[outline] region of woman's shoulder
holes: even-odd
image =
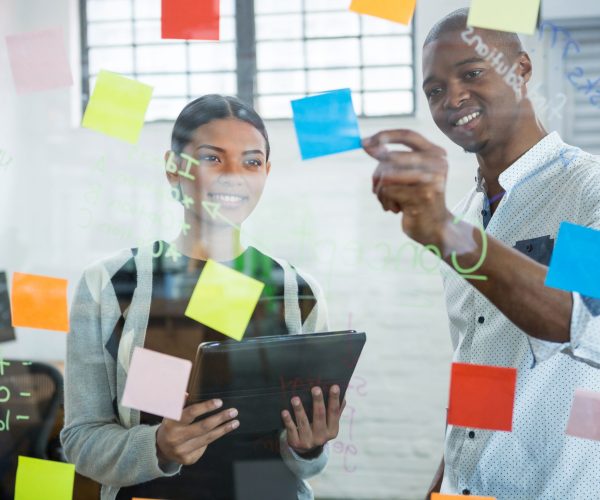
[[[136,262],[144,258],[148,260],[152,259],[153,252],[159,242],[152,242],[135,247],[124,248],[110,255],[101,258],[93,262],[86,267],[84,271],[84,276],[100,275],[111,280],[116,275],[120,273],[137,273],[137,267]]]

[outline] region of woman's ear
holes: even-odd
[[[179,178],[178,171],[180,167],[181,158],[172,151],[166,151],[164,156],[165,164],[165,168],[167,179],[169,183],[172,187],[176,187],[179,183]]]
[[[266,175],[268,176],[270,172],[271,168],[271,161],[267,161],[266,166]]]

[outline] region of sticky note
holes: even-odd
[[[26,327],[68,332],[69,326],[67,295],[67,280],[58,278],[20,273],[14,273],[12,282],[11,301],[12,325],[18,327]]]
[[[600,298],[600,267],[598,259],[600,254],[600,230],[589,228],[566,222],[562,222],[560,226],[556,242],[550,262],[550,266],[545,281],[546,286],[579,293],[585,296],[596,298]]]
[[[71,86],[73,82],[66,46],[64,40],[64,31],[60,28],[51,28],[43,30],[6,36],[6,41],[9,59],[16,90],[20,94]]]
[[[109,71],[101,70],[96,81],[96,84],[83,117],[82,126],[128,142],[134,144],[138,141],[144,122],[144,117],[152,95],[153,87]]]
[[[136,347],[132,355],[121,402],[122,406],[135,409],[174,420],[180,420],[185,402],[187,385],[192,366],[190,361],[139,347]]]
[[[540,0],[472,0],[469,11],[467,25],[471,26],[493,30],[519,33],[531,35],[535,32],[540,8]]]
[[[451,495],[436,493],[431,493],[431,500],[449,500],[461,498],[462,499],[468,498],[462,495]],[[469,500],[496,500],[495,497],[481,496],[468,495]]]
[[[185,315],[221,333],[239,341],[243,336],[263,290],[264,283],[212,260],[208,260],[195,287],[185,312]]]
[[[414,13],[416,4],[416,0],[353,0],[350,6],[350,10],[362,14],[370,15],[407,25],[410,23]]]
[[[571,436],[600,441],[600,393],[578,388],[575,393],[566,431],[566,434]]]
[[[456,426],[492,430],[511,431],[517,373],[515,368],[498,367],[459,363],[453,363],[451,371],[451,381],[448,414],[448,423]]]
[[[14,500],[72,500],[75,475],[75,467],[73,464],[39,459],[22,456],[19,456],[16,476],[15,493]]]
[[[220,5],[219,0],[162,0],[161,31],[162,39],[210,40],[219,40],[220,11]]]
[[[350,89],[341,89],[292,101],[293,118],[302,157],[305,160],[361,148],[360,132],[356,115],[353,107]]]

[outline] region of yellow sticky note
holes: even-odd
[[[72,500],[75,474],[75,466],[72,464],[32,458],[23,456],[19,456],[16,478],[15,493],[14,500]]]
[[[138,141],[140,133],[144,123],[144,117],[152,95],[153,87],[108,71],[101,70],[96,81],[96,84],[83,117],[82,126],[134,144]]]
[[[497,500],[493,497],[474,496],[472,495],[467,496],[455,495],[449,495],[437,493],[432,493],[431,500],[455,500],[459,498],[473,500]]]
[[[186,316],[226,335],[236,340],[241,341],[265,285],[261,282],[228,267],[211,260],[208,260],[199,278],[185,312]]]
[[[411,22],[415,10],[416,0],[353,0],[349,10],[362,14],[378,17],[407,25]]]
[[[472,0],[467,25],[492,30],[521,33],[531,35],[535,32],[540,6],[540,0]]]

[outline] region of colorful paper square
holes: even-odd
[[[161,31],[162,39],[210,40],[219,40],[220,26],[220,0],[162,0]]]
[[[357,117],[353,107],[350,89],[341,89],[292,101],[293,118],[302,158],[304,160],[315,158],[361,148],[360,132]]]
[[[540,0],[472,0],[469,13],[467,24],[475,27],[493,30],[519,33],[531,35],[535,32],[540,9]]]
[[[362,14],[370,15],[403,24],[407,25],[411,22],[416,6],[416,0],[353,0],[349,10]]]
[[[75,475],[75,467],[73,464],[39,459],[22,456],[19,456],[16,478],[15,491],[15,500],[72,500]]]
[[[83,117],[82,126],[128,142],[133,144],[137,143],[144,123],[144,117],[152,96],[153,87],[109,71],[101,70],[96,81],[96,84]]]
[[[20,94],[71,86],[73,82],[66,46],[64,40],[64,31],[60,28],[51,28],[43,30],[6,36],[6,41],[9,59],[16,90]]]
[[[455,426],[503,431],[511,431],[516,384],[517,372],[514,368],[499,367],[459,363],[453,363],[451,371],[451,381],[448,414],[448,423]]]
[[[586,296],[600,299],[600,266],[598,261],[600,254],[600,230],[577,225],[564,221],[560,226],[545,283],[547,286],[581,294]]]
[[[16,327],[25,327],[67,332],[69,331],[67,292],[68,281],[64,279],[21,273],[14,273],[11,292],[11,303],[12,325]]]
[[[244,274],[212,260],[208,260],[199,278],[185,312],[186,316],[238,341],[242,339],[265,285],[261,282]]]
[[[190,361],[139,347],[136,347],[132,355],[122,399],[120,405],[178,421],[181,417],[186,398],[186,392],[192,365]]]
[[[600,393],[578,388],[575,393],[566,431],[566,434],[575,437],[600,441]]]

